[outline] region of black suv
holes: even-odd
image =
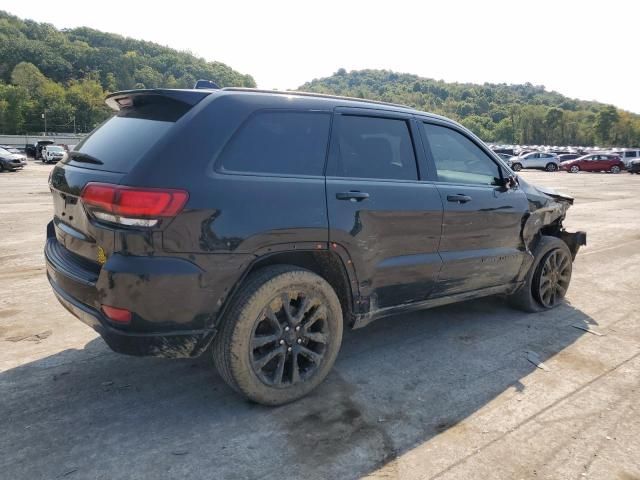
[[[343,327],[360,328],[377,317],[495,294],[508,295],[513,303],[531,312],[552,308],[562,300],[569,285],[573,260],[586,234],[565,232],[561,224],[573,198],[533,187],[520,179],[475,136],[451,120],[401,106],[319,95],[229,88],[218,90],[139,90],[111,94],[106,101],[117,113],[85,139],[53,170],[49,181],[56,213],[47,228],[46,257],[48,278],[57,297],[70,312],[99,332],[113,350],[127,354],[184,357],[211,351],[219,373],[230,386],[255,401],[276,406],[299,398],[317,386],[331,369],[341,344]]]

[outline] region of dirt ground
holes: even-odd
[[[336,367],[325,383],[309,397],[287,407],[267,408],[246,402],[225,386],[206,359],[176,360],[125,357],[111,352],[92,330],[71,316],[55,299],[46,280],[42,251],[46,224],[53,214],[46,179],[51,168],[31,161],[24,171],[0,175],[0,479],[156,479],[169,478],[212,479],[315,478],[430,479],[640,479],[640,175],[580,174],[524,172],[525,179],[553,187],[577,197],[568,214],[567,228],[588,231],[588,245],[577,258],[567,304],[550,313],[525,314],[509,309],[500,298],[480,300],[382,320],[346,336]],[[546,369],[537,368],[527,357],[543,361]]]

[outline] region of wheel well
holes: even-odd
[[[257,270],[267,266],[283,264],[297,266],[312,271],[327,281],[335,291],[340,301],[344,316],[347,325],[351,326],[354,320],[353,309],[353,294],[347,272],[343,263],[339,256],[333,252],[324,251],[295,251],[279,252],[261,257],[252,263],[241,282]]]

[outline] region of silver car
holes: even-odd
[[[559,160],[557,154],[553,153],[535,152],[531,152],[521,156],[513,157],[510,159],[512,163],[512,169],[515,171],[519,171],[525,168],[540,169],[552,172],[558,171],[559,167]]]

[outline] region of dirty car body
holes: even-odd
[[[243,297],[245,284],[266,268],[284,264],[312,272],[328,283],[338,296],[345,325],[356,328],[384,315],[494,294],[509,294],[522,286],[541,236],[552,236],[565,241],[574,256],[586,240],[584,232],[568,233],[561,226],[572,198],[528,185],[473,134],[446,118],[395,105],[310,94],[224,89],[220,90],[144,90],[116,93],[106,99],[116,115],[84,139],[52,172],[50,179],[55,214],[48,226],[46,246],[47,275],[57,297],[71,313],[100,333],[112,349],[127,354],[179,357],[200,355],[211,343],[227,318],[229,306]]]

